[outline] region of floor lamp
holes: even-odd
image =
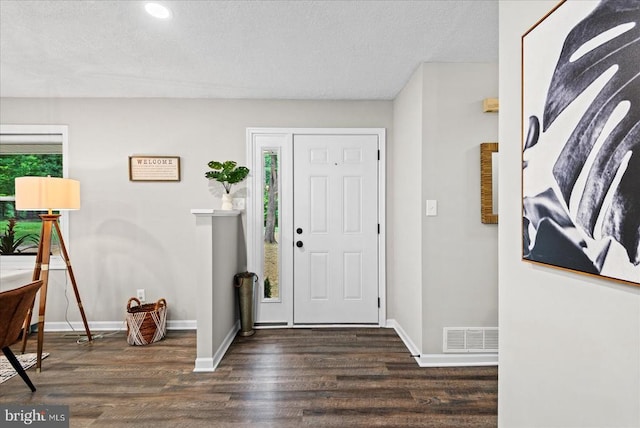
[[[38,324],[37,355],[36,369],[39,373],[41,369],[46,304],[52,236],[54,229],[58,237],[61,251],[64,259],[84,325],[88,340],[93,340],[91,335],[78,290],[74,274],[59,225],[58,220],[61,214],[53,214],[53,211],[68,210],[76,210],[80,208],[80,184],[77,180],[49,177],[17,177],[15,181],[15,200],[16,210],[47,210],[49,214],[39,214],[42,221],[40,238],[33,276],[33,280],[42,280],[43,284],[40,291]],[[22,353],[26,350],[27,333],[33,311],[33,305],[25,320],[27,329],[23,335],[22,346]]]

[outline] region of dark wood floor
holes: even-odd
[[[32,369],[27,372],[38,389],[33,395],[18,376],[0,386],[0,403],[64,404],[70,406],[71,427],[261,427],[493,427],[497,425],[497,368],[420,368],[392,329],[304,329],[258,330],[255,336],[236,339],[216,371],[211,373],[193,373],[195,354],[195,331],[169,331],[166,340],[144,347],[129,346],[123,333],[106,336],[89,344],[76,344],[76,338],[58,333],[45,333],[45,351],[52,354],[44,360],[41,374]],[[35,352],[35,340],[31,337],[27,352]]]

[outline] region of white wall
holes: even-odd
[[[169,320],[195,320],[196,295],[195,272],[199,257],[194,246],[195,221],[191,208],[220,208],[220,188],[217,182],[210,183],[204,176],[208,161],[233,159],[245,164],[245,134],[248,127],[392,127],[393,106],[390,101],[360,102],[336,101],[331,102],[179,99],[0,99],[0,122],[4,124],[69,124],[69,175],[81,182],[82,208],[71,213],[69,250],[88,321],[116,321],[124,319],[126,302],[138,288],[145,288],[148,302],[163,297],[168,301]],[[182,181],[168,183],[129,182],[127,157],[134,154],[181,156]],[[46,321],[64,322],[65,318],[65,280],[62,272],[54,272],[48,294]],[[66,318],[72,321],[80,320],[72,295],[67,292],[71,300]]]
[[[422,245],[420,237],[422,233],[421,214],[422,134],[422,67],[420,65],[393,103],[394,125],[393,144],[388,146],[387,177],[387,283],[389,299],[388,318],[395,320],[397,324],[406,334],[415,347],[412,352],[420,353],[422,336],[422,278],[421,263]]]
[[[497,64],[466,63],[462,64],[425,63],[418,68],[394,102],[394,143],[389,152],[389,182],[388,193],[389,235],[388,267],[391,286],[389,316],[397,322],[420,354],[442,354],[443,327],[494,327],[498,325],[497,266],[497,225],[483,225],[480,220],[480,143],[497,141],[498,115],[481,112],[483,98],[498,96]],[[438,216],[425,217],[425,199],[438,200]]]
[[[507,428],[530,427],[600,427],[640,427],[640,288],[521,262],[521,189],[520,46],[521,36],[555,5],[557,1],[500,1],[499,6],[500,36],[500,133],[499,291],[500,321],[499,426]]]
[[[497,254],[498,226],[481,223],[480,204],[480,143],[498,141],[498,116],[494,113],[483,113],[482,99],[498,96],[497,63],[430,63],[423,66],[423,100],[422,202],[420,212],[422,231],[422,280],[423,354],[440,354],[443,350],[443,327],[498,327],[498,305]],[[426,217],[425,202],[428,198],[438,202],[437,216]]]

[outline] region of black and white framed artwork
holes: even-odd
[[[523,260],[608,278],[640,286],[640,0],[604,0],[600,1],[568,0],[558,5],[522,36],[522,140]]]

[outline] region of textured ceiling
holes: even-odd
[[[147,97],[329,99],[393,99],[421,62],[498,62],[498,2],[477,0],[417,1],[157,1],[173,9],[173,19],[164,22],[145,14],[143,1],[54,1],[0,0],[0,97]]]

